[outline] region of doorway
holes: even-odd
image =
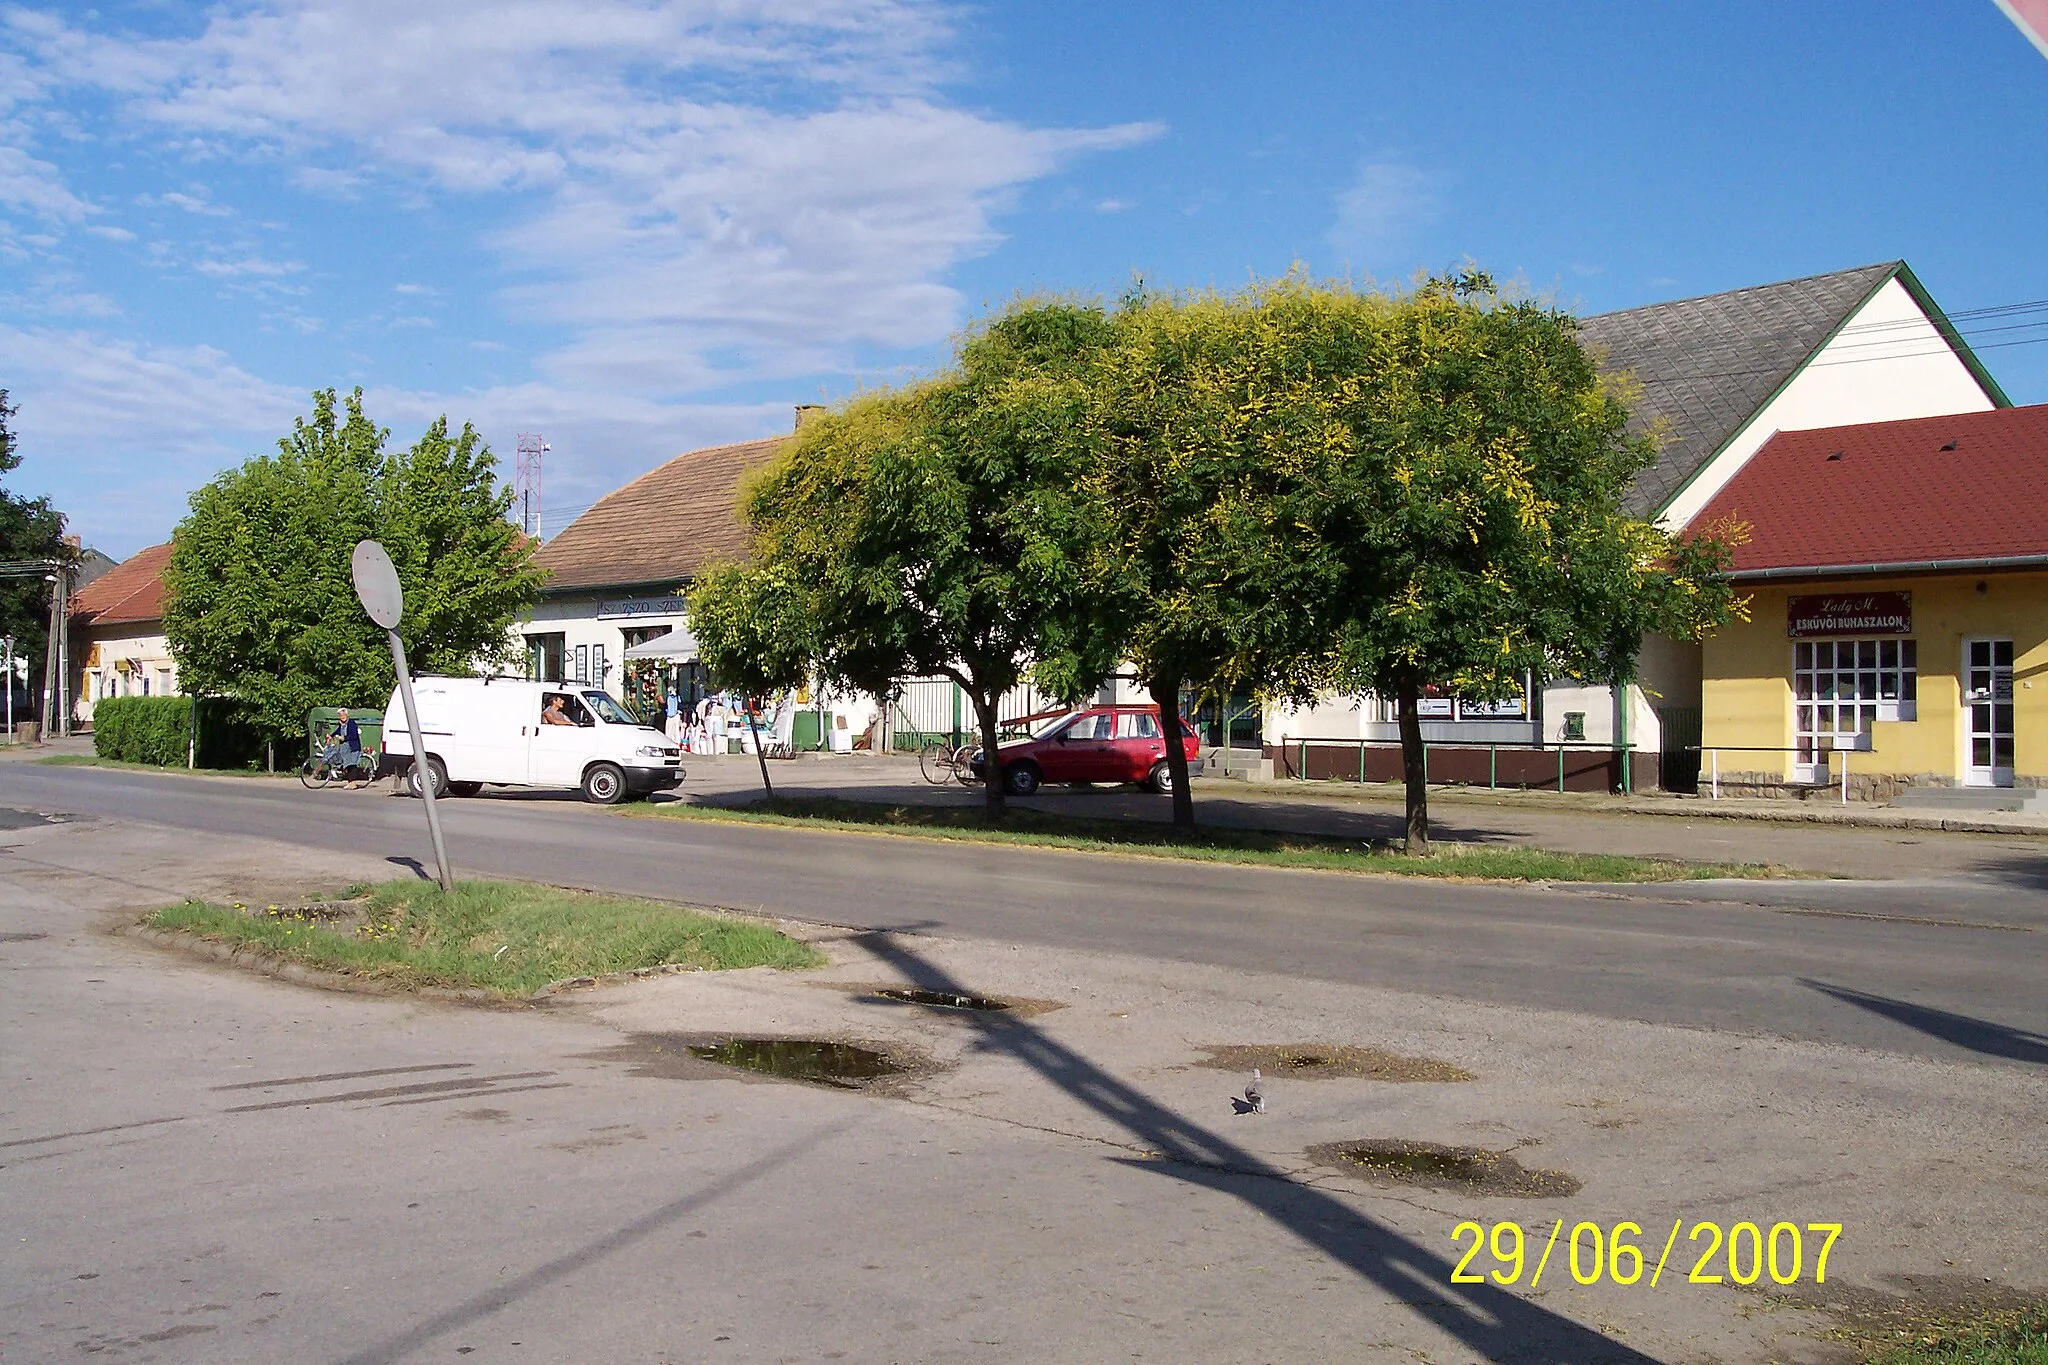
[[[1966,717],[1968,728],[1964,785],[1979,787],[2011,787],[2014,782],[2014,647],[2011,639],[1971,639],[1964,641]]]

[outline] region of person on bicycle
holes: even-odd
[[[358,723],[351,717],[347,708],[339,708],[336,729],[332,736],[332,742],[323,753],[323,759],[343,767],[352,768],[360,765],[362,761],[362,741]]]

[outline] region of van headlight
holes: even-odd
[[[657,745],[642,745],[636,751],[636,756],[659,758],[674,755],[678,750]]]

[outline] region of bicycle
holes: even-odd
[[[972,785],[979,781],[971,772],[970,761],[978,746],[971,744],[952,746],[937,741],[924,746],[919,755],[921,773],[926,781],[934,785],[945,785],[955,780],[964,785]]]
[[[303,785],[312,790],[318,790],[333,785],[362,785],[374,780],[376,760],[369,751],[361,751],[352,761],[347,751],[334,744],[325,744],[317,756],[306,760],[299,765],[297,773]]]

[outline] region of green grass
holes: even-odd
[[[880,832],[920,838],[1116,852],[1201,861],[1337,871],[1517,881],[1648,882],[1727,877],[1751,878],[1799,875],[1776,865],[1685,862],[1620,855],[1560,853],[1525,847],[1438,843],[1433,857],[1412,857],[1396,846],[1334,836],[1206,827],[1187,837],[1164,823],[1069,816],[1013,807],[1000,825],[987,824],[978,805],[895,805],[827,797],[777,798],[736,808],[670,803],[634,811],[661,817]]]
[[[1999,1315],[1972,1323],[1920,1329],[1911,1333],[1912,1340],[1867,1357],[1872,1365],[2048,1365],[2048,1308],[2028,1312]]]
[[[806,968],[824,965],[825,958],[810,946],[763,926],[650,901],[515,883],[460,882],[446,895],[431,883],[408,879],[368,887],[356,920],[329,923],[290,913],[290,907],[241,907],[190,901],[156,910],[144,920],[153,927],[255,946],[308,966],[401,985],[479,988],[508,998],[525,996],[556,980],[674,964],[713,970],[751,967]]]
[[[166,766],[81,754],[46,755],[33,761],[39,765],[69,767],[97,767],[149,772],[244,777],[292,777],[295,769],[284,768],[274,773],[260,769],[238,768],[233,769],[205,768],[188,769],[181,765]]]

